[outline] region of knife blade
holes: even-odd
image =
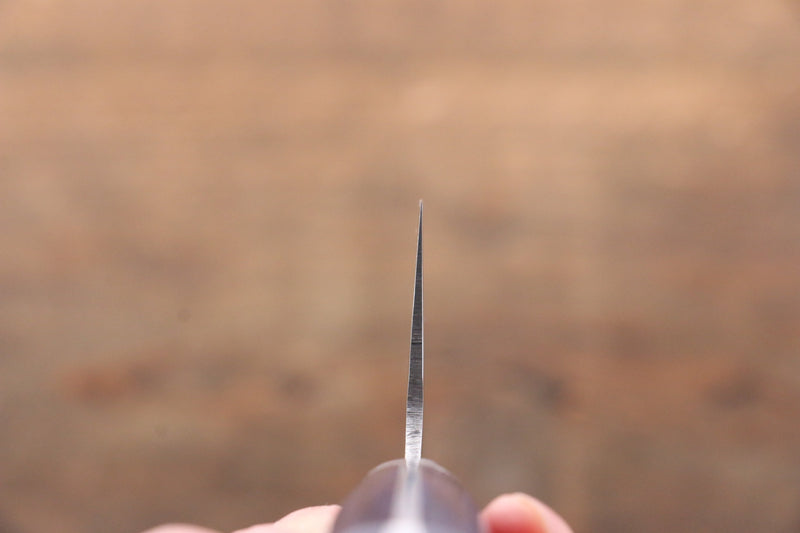
[[[453,475],[433,461],[422,458],[422,445],[424,396],[423,260],[422,232],[423,226],[423,206],[420,200],[413,302],[406,411],[405,458],[386,462],[374,468],[343,502],[341,510],[334,523],[331,533],[483,533],[483,528],[478,518],[478,512],[472,498]]]

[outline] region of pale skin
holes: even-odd
[[[487,533],[572,533],[571,529],[562,518],[546,505],[532,497],[522,493],[500,495],[489,503],[481,513],[480,518],[484,525]],[[304,508],[293,512],[273,523],[257,525],[239,530],[234,533],[328,533],[340,508],[337,504]],[[220,533],[213,530],[196,526],[181,524],[159,526],[143,533]]]

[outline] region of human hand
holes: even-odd
[[[488,533],[572,533],[571,529],[560,516],[541,502],[523,493],[504,494],[491,501],[482,512],[480,517]],[[331,528],[334,520],[340,509],[339,505],[329,505],[304,508],[293,512],[273,523],[253,526],[234,533],[327,533]],[[143,533],[219,533],[212,530],[195,526],[175,524],[162,526],[149,530]]]

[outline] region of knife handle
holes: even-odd
[[[400,459],[384,463],[373,469],[344,501],[331,533],[484,533],[478,517],[478,510],[471,497],[453,475],[433,461],[422,459],[416,467],[408,468],[404,460]]]

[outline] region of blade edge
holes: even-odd
[[[423,220],[423,207],[420,199],[414,293],[413,300],[408,382],[406,410],[405,445],[405,460],[409,466],[418,464],[421,458],[424,402],[424,346],[423,313],[423,251],[422,242]]]

